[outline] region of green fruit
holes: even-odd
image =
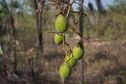
[[[63,36],[60,34],[55,34],[54,39],[55,43],[57,44],[61,44],[63,41]]]
[[[82,58],[84,54],[84,48],[82,43],[80,41],[73,49],[73,57],[77,60]]]
[[[58,32],[65,32],[67,29],[67,18],[61,14],[59,14],[56,18],[55,23],[55,27]]]
[[[71,53],[69,60],[68,58],[67,63],[68,63],[70,67],[74,67],[76,65],[77,61],[73,56]]]
[[[70,76],[71,72],[71,68],[70,67],[67,63],[63,63],[60,67],[59,72],[60,76],[63,80],[66,79]]]

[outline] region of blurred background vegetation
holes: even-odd
[[[42,17],[43,48],[43,52],[38,53],[36,48],[37,46],[36,21],[34,8],[33,4],[31,0],[0,0],[0,84],[18,84],[16,83],[23,84],[61,84],[61,81],[58,72],[59,67],[63,61],[64,56],[64,52],[62,50],[62,46],[58,46],[53,42],[54,33],[48,33],[51,31],[55,31],[54,24],[55,18],[57,13],[57,9],[47,0],[44,5]],[[84,42],[85,47],[86,51],[84,59],[85,61],[84,76],[85,74],[85,84],[126,84],[126,65],[125,61],[126,57],[126,38],[125,40],[126,34],[126,0],[115,0],[113,4],[108,6],[106,10],[106,14],[99,14],[98,10],[94,8],[93,16],[91,12],[90,14],[89,8],[85,7],[85,13],[87,16],[84,20],[84,35],[89,38],[89,42]],[[66,84],[79,84],[79,64],[73,69],[73,73],[69,79],[68,79]],[[76,35],[70,33],[66,33],[67,40],[71,45],[72,48],[78,39]],[[11,15],[13,18],[15,29],[15,44],[13,41],[13,34],[14,34],[10,17]],[[15,59],[14,54],[16,51],[16,68],[17,72],[14,74],[14,69]],[[8,11],[8,10],[10,10],[10,15]],[[7,10],[6,5],[8,8]],[[77,26],[72,25],[75,27]],[[6,1],[6,3],[3,2]]]

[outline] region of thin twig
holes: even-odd
[[[80,14],[80,11],[71,11],[72,13],[76,13]],[[83,13],[81,13],[85,16],[87,16],[87,14]]]

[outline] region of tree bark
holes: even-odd
[[[35,0],[33,0],[35,12],[37,13],[35,13],[36,15],[36,25],[37,37],[38,41],[37,46],[39,49],[39,50],[43,51],[43,44],[42,40],[43,40],[42,27],[42,16],[44,4],[45,0],[41,0],[38,2]],[[39,8],[38,4],[39,2],[40,6]]]
[[[84,21],[83,14],[83,8],[84,0],[80,0],[80,9],[79,7],[80,12],[79,23],[79,30],[81,38],[82,44],[83,42],[83,25]],[[80,61],[80,76],[81,84],[84,84],[84,61],[83,57]]]

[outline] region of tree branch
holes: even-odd
[[[84,0],[80,0],[80,9],[79,7],[80,11],[79,24],[79,29],[81,40],[82,44],[83,42],[83,25],[84,21],[83,16],[83,6]],[[81,84],[84,84],[84,63],[83,65],[84,62],[83,57],[80,61],[80,76]]]

